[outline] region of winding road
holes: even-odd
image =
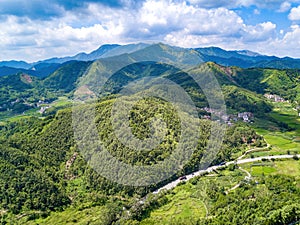
[[[266,147],[258,148],[253,148],[246,151],[245,152],[244,154],[237,158],[237,160],[239,160],[243,158],[248,154],[254,152],[268,151],[268,148],[271,146],[268,142]]]
[[[186,175],[186,179],[182,180],[178,179],[169,183],[162,187],[154,191],[153,194],[156,194],[163,190],[168,190],[172,189],[177,186],[177,185],[183,181],[187,181],[195,177],[209,173],[211,173],[216,170],[223,167],[229,166],[230,164],[234,164],[234,163],[238,165],[243,164],[260,161],[264,159],[268,160],[277,159],[291,159],[295,156],[293,155],[279,155],[275,156],[266,156],[253,158],[247,159],[239,159],[234,161],[226,162],[225,165],[218,165],[210,167],[205,170],[200,170],[192,173],[188,175]],[[248,171],[244,171],[247,173],[248,177],[251,177],[251,175]],[[298,158],[300,158],[300,155],[297,155]]]

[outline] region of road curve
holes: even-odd
[[[264,159],[270,160],[273,159],[291,159],[295,156],[293,155],[279,155],[275,156],[266,156],[253,158],[247,159],[239,159],[234,161],[226,162],[226,164],[224,165],[218,165],[210,167],[205,170],[200,170],[192,173],[188,175],[186,175],[186,179],[182,180],[178,179],[173,181],[158,189],[153,192],[153,194],[156,194],[163,190],[168,190],[172,189],[177,186],[180,182],[185,181],[187,181],[193,178],[204,174],[211,173],[215,170],[219,169],[219,168],[227,166],[235,163],[239,165],[248,163],[260,161]],[[300,155],[297,155],[298,158],[300,158]]]

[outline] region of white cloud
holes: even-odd
[[[277,10],[283,12],[285,12],[289,10],[291,6],[291,3],[299,3],[300,1],[298,0],[291,0],[283,2],[282,0],[217,0],[188,0],[189,4],[196,5],[203,8],[215,8],[224,7],[232,9],[234,8],[254,6],[260,9],[268,9]]]
[[[45,21],[38,24],[34,21],[28,19],[25,24],[20,24],[15,17],[10,16],[7,20],[0,23],[0,27],[3,27],[0,32],[0,36],[1,42],[0,41],[1,56],[7,59],[24,59],[30,61],[34,61],[45,58],[56,56],[72,55],[80,51],[90,51],[102,43],[115,43],[120,42],[119,35],[122,31],[122,27],[116,26],[110,23],[110,28],[108,30],[103,24],[95,24],[85,27],[74,28],[66,24],[59,21]],[[26,35],[26,32],[31,34]]]
[[[70,12],[66,13],[63,18],[58,18],[48,21],[35,21],[30,19],[20,22],[18,18],[10,15],[0,26],[7,28],[0,31],[2,56],[13,58],[17,58],[27,56],[27,60],[35,60],[48,57],[74,54],[80,51],[90,51],[102,44],[106,43],[140,41],[150,40],[161,41],[168,35],[177,32],[195,36],[203,35],[238,36],[243,25],[243,20],[234,12],[224,8],[212,9],[208,10],[189,5],[184,2],[180,3],[176,3],[169,1],[163,1],[147,0],[140,8],[135,10],[123,9],[114,9],[91,3],[85,12],[74,14]],[[26,32],[33,33],[25,39],[25,35],[18,35]],[[14,47],[14,51],[8,50],[7,46]],[[25,42],[29,45],[26,47],[23,42]]]
[[[298,25],[292,25],[291,27],[291,31],[286,33],[283,39],[279,41],[282,42],[279,44],[289,51],[291,50],[291,46],[292,46],[294,47],[292,48],[297,48],[299,52],[300,48],[300,26]],[[294,50],[296,49],[292,49]]]
[[[265,53],[275,51],[279,54],[286,52],[287,40],[291,42],[290,48],[294,50],[288,54],[300,55],[293,49],[299,38],[292,35],[300,35],[295,31],[300,28],[295,28],[288,33],[281,33],[281,39],[275,38],[276,24],[267,21],[254,25],[247,25],[235,11],[224,8],[202,8],[194,4],[190,5],[185,2],[164,0],[146,0],[136,8],[112,8],[94,3],[89,5],[85,8],[74,12],[70,11],[66,12],[62,18],[55,18],[51,20],[43,21],[26,18],[21,19],[14,16],[7,16],[6,20],[0,21],[0,47],[1,51],[0,60],[9,59],[24,59],[30,61],[56,56],[72,55],[81,51],[90,52],[102,44],[109,43],[119,43],[123,44],[131,42],[165,41],[170,44],[186,47],[197,47],[211,45],[233,49],[248,49]],[[247,0],[243,4],[253,4],[254,0]],[[199,2],[203,0],[193,0]]]
[[[300,57],[299,53],[300,51],[300,27],[297,25],[292,25],[290,31],[284,34],[283,38],[279,39],[279,38],[274,40],[266,45],[265,47],[265,51],[270,53],[268,54],[274,54],[282,57],[286,56],[295,57]]]
[[[270,22],[265,22],[263,23],[258,24],[255,26],[245,26],[244,30],[245,34],[244,36],[243,34],[243,39],[246,41],[264,41],[270,39],[274,36],[276,27],[276,24],[274,24]]]
[[[291,8],[291,3],[289,2],[285,2],[287,1],[284,2],[281,4],[279,9],[278,12],[286,12],[290,10]]]
[[[226,37],[218,34],[206,35],[196,35],[190,34],[184,31],[177,32],[173,32],[169,34],[165,37],[165,41],[172,44],[184,47],[191,47],[208,46],[206,45],[213,46],[217,46],[222,47],[226,49],[230,48],[231,49],[248,49],[249,47],[254,48],[262,43],[262,46],[269,41],[273,35],[276,25],[269,22],[265,23],[259,24],[255,26],[250,26],[242,25],[243,29],[240,37],[235,37],[234,35]]]
[[[138,16],[140,18],[139,25],[146,28],[151,32],[163,33],[167,33],[185,30],[187,32],[193,34],[223,34],[221,35],[232,34],[238,31],[242,23],[242,19],[234,12],[224,8],[212,9],[208,10],[187,5],[184,3],[177,4],[150,0],[144,4],[139,13]],[[159,30],[156,30],[158,26]]]
[[[300,6],[299,6],[295,8],[292,8],[289,15],[288,16],[289,19],[294,21],[299,20],[300,20]]]

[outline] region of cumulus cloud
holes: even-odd
[[[254,6],[260,8],[266,9],[270,9],[274,10],[275,9],[283,11],[284,10],[288,11],[290,8],[287,7],[291,7],[291,3],[299,3],[299,0],[291,0],[288,2],[282,2],[282,0],[218,0],[220,1],[212,0],[188,0],[189,4],[196,5],[203,8],[216,8],[223,7],[230,8],[245,7]]]
[[[288,17],[289,19],[294,21],[299,20],[300,20],[300,6],[299,6],[295,8],[292,8]]]
[[[81,51],[93,51],[100,43],[121,43],[120,34],[122,32],[122,28],[116,24],[112,23],[107,27],[108,24],[104,24],[96,23],[89,26],[73,27],[59,20],[49,21],[44,21],[37,23],[33,20],[27,19],[21,23],[17,17],[13,16],[9,16],[6,21],[0,22],[0,27],[4,27],[0,31],[0,35],[1,43],[0,41],[1,56],[10,59],[24,59],[30,61],[34,61],[45,58],[56,56],[62,56],[71,55]],[[66,18],[67,21],[72,19]]]
[[[165,41],[172,44],[177,45],[184,47],[197,47],[202,46],[213,45],[225,48],[226,49],[230,48],[233,49],[245,49],[254,43],[258,46],[260,42],[264,43],[268,41],[274,35],[274,31],[276,27],[276,25],[269,22],[265,23],[259,24],[255,26],[247,26],[243,24],[241,26],[239,35],[233,34],[226,37],[219,34],[203,35],[196,35],[186,32],[182,31],[178,32],[173,32],[169,34],[165,37]]]
[[[84,1],[67,1],[53,0],[46,9],[50,12],[45,17],[39,16],[39,11],[34,18],[34,11],[37,6],[28,3],[26,11],[10,15],[10,8],[6,8],[6,15],[0,19],[0,44],[1,51],[0,60],[7,59],[22,59],[33,61],[50,57],[72,55],[81,51],[90,52],[102,44],[109,43],[152,42],[164,41],[170,44],[186,47],[196,47],[213,45],[225,48],[258,50],[267,53],[266,47],[278,41],[275,34],[277,25],[267,21],[257,24],[248,25],[236,11],[223,7],[213,7],[216,2],[229,5],[228,1],[213,1],[192,0],[188,2],[176,0],[152,0],[138,1],[139,5],[135,7],[130,7],[137,0],[107,1],[98,1],[94,0]],[[254,4],[255,0],[240,1],[244,4]],[[1,4],[9,4],[10,1],[5,0],[0,3],[0,14],[2,9]],[[199,3],[206,2],[212,5],[205,8]],[[57,14],[51,13],[54,6]],[[287,34],[282,33],[282,37],[288,38]],[[232,5],[239,1],[229,1]],[[270,4],[278,1],[273,0],[268,3]],[[38,2],[43,0],[32,0]]]
[[[286,12],[290,10],[291,8],[291,3],[289,2],[285,2],[287,1],[284,2],[281,4],[279,9],[278,12]]]
[[[269,53],[270,54],[274,54],[282,57],[286,56],[299,57],[299,54],[296,54],[300,52],[300,29],[299,25],[293,25],[290,27],[290,31],[285,33],[282,38],[278,38],[268,43],[264,46],[264,51]]]
[[[142,36],[143,30],[147,33],[158,35],[167,34],[171,32],[184,31],[190,34],[199,35],[209,35],[214,34],[231,35],[239,32],[239,29],[242,23],[242,19],[234,12],[224,8],[212,9],[208,10],[188,5],[184,3],[171,3],[160,1],[148,0],[142,7],[134,20],[137,21],[138,26],[142,28],[141,33]],[[130,32],[134,32],[135,27],[129,27]],[[135,30],[136,35],[138,35],[139,31]]]
[[[263,23],[258,24],[255,26],[246,26],[244,29],[245,35],[243,35],[243,39],[246,41],[256,41],[254,42],[260,41],[264,41],[270,39],[274,36],[276,27],[276,24],[274,24],[270,22],[265,22]]]

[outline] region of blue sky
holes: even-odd
[[[153,43],[158,42],[184,47],[195,47],[216,46],[226,49],[246,49],[269,55],[287,56],[300,58],[300,0],[289,0],[285,1],[273,0],[191,0],[187,1],[175,0],[117,0],[113,1],[97,0],[0,0],[0,60],[23,60],[31,62],[50,57],[72,55],[82,51],[89,52],[106,43],[116,43],[123,44],[141,42]]]

